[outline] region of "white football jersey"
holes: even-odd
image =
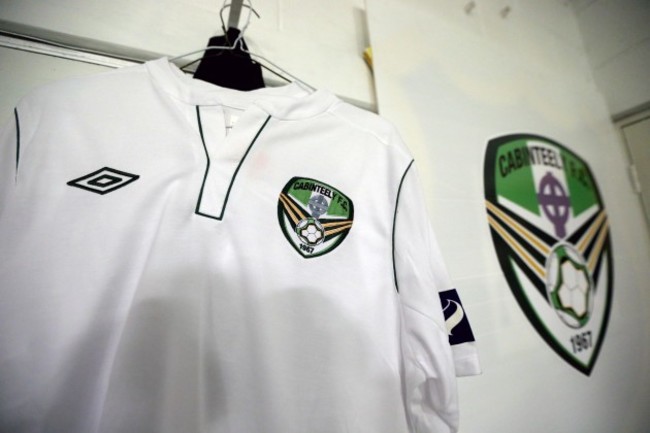
[[[474,345],[465,338],[456,350],[456,367],[443,312],[449,310],[448,325],[459,326],[464,319],[457,296],[440,303],[439,292],[453,292],[429,225],[412,158],[392,126],[380,117],[356,108],[323,91],[307,92],[296,84],[247,92],[224,89],[186,76],[164,58],[140,66],[59,82],[36,90],[18,103],[14,118],[0,134],[0,432],[213,433],[456,432],[459,418],[455,374],[475,374],[479,369]]]

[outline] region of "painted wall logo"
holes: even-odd
[[[340,191],[322,182],[308,178],[293,177],[285,186],[280,194],[278,202],[278,216],[280,225],[285,236],[289,242],[299,254],[305,258],[320,256],[334,250],[346,237],[352,226],[354,215],[354,207],[352,201]]]
[[[489,224],[500,265],[510,287],[520,306],[537,331],[558,355],[582,373],[589,375],[597,359],[607,328],[612,296],[613,267],[607,215],[594,178],[586,162],[562,145],[541,136],[520,134],[500,137],[490,141],[487,147],[484,170],[486,203]]]

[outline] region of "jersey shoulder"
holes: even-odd
[[[37,86],[20,99],[17,105],[19,111],[23,109],[44,111],[52,108],[56,108],[76,106],[89,108],[94,105],[101,105],[104,100],[114,97],[116,93],[133,94],[134,89],[141,85],[146,77],[146,69],[144,65],[134,65],[92,74],[65,78]]]
[[[387,119],[377,114],[343,101],[341,101],[330,110],[330,114],[334,116],[340,121],[345,123],[350,127],[362,133],[374,138],[377,142],[385,146],[392,147],[396,151],[402,154],[408,159],[412,159],[411,153],[403,141],[395,125]]]

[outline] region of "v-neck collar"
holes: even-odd
[[[285,120],[297,120],[313,117],[325,112],[340,101],[336,96],[325,90],[320,90],[310,93],[295,83],[279,87],[263,88],[250,91],[242,91],[225,88],[200,80],[191,77],[185,74],[166,58],[162,58],[144,63],[156,86],[174,98],[190,105],[222,105],[240,108],[256,105],[273,117]]]

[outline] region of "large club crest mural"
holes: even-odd
[[[568,363],[586,375],[590,374],[596,362],[607,328],[612,296],[613,267],[607,214],[593,175],[587,163],[574,153],[559,143],[537,135],[518,134],[499,137],[489,141],[486,152],[484,173],[487,214],[493,240],[500,265],[511,290],[528,319],[547,344]]]

